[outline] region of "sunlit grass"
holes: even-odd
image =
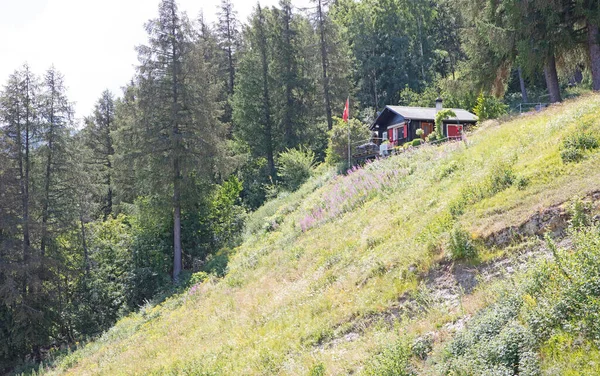
[[[80,374],[152,374],[175,373],[203,374],[305,374],[321,364],[328,375],[360,372],[377,351],[407,334],[435,330],[461,314],[479,309],[489,300],[482,292],[465,299],[464,312],[432,311],[398,320],[392,325],[381,318],[398,303],[400,297],[419,288],[419,278],[444,256],[446,235],[454,226],[460,225],[475,238],[483,238],[500,229],[518,224],[539,210],[596,189],[600,179],[599,154],[591,154],[580,163],[565,165],[560,158],[561,141],[568,135],[585,129],[600,136],[600,97],[592,95],[549,109],[540,114],[517,117],[503,124],[488,122],[469,135],[467,143],[451,143],[436,147],[426,147],[375,163],[346,177],[333,178],[333,172],[324,169],[297,192],[278,198],[257,211],[250,219],[245,241],[231,258],[228,274],[222,279],[209,279],[192,293],[185,293],[123,319],[103,337],[64,359],[54,373]],[[497,164],[508,164],[515,179],[522,179],[522,186],[514,184],[492,192],[485,180],[492,178]],[[449,208],[474,186],[483,192],[475,199],[465,203],[461,214],[453,215]],[[486,260],[498,255],[492,250],[482,256]]]

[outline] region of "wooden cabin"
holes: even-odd
[[[437,113],[442,110],[442,98],[436,99],[436,107],[432,108],[393,106],[386,106],[370,127],[370,131],[374,132],[376,143],[379,144],[384,140],[388,140],[391,147],[400,145],[418,138],[417,129],[423,129],[424,133],[421,138],[425,139],[429,134],[435,131],[435,118]],[[463,129],[476,123],[478,118],[468,111],[461,109],[452,109],[456,116],[443,121],[443,138],[454,139],[461,138]]]

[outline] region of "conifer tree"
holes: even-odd
[[[159,6],[159,17],[145,25],[149,36],[149,44],[138,48],[140,64],[138,71],[140,126],[142,133],[138,138],[141,144],[139,157],[143,159],[147,174],[145,180],[152,193],[161,194],[168,188],[171,192],[171,198],[173,218],[173,278],[176,283],[182,268],[182,254],[181,223],[183,202],[182,198],[186,184],[192,176],[209,176],[213,174],[214,156],[218,151],[218,141],[222,133],[221,125],[218,119],[220,115],[219,88],[215,67],[205,61],[204,44],[194,42],[190,24],[179,12],[175,0],[162,0]]]
[[[41,256],[45,255],[48,244],[51,240],[49,236],[49,222],[60,214],[59,202],[64,201],[64,189],[60,189],[61,183],[60,174],[65,172],[67,156],[67,145],[73,113],[72,104],[67,100],[63,76],[53,67],[46,72],[43,85],[44,89],[41,97],[40,110],[42,128],[40,134],[40,140],[43,144],[41,151],[43,155],[43,177],[41,181],[43,182],[41,204],[41,228],[42,232],[40,248]]]
[[[258,3],[251,18],[251,23],[246,31],[245,38],[246,43],[243,56],[240,61],[239,72],[234,95],[234,110],[233,115],[236,126],[236,136],[248,144],[253,155],[266,158],[268,173],[271,179],[275,179],[275,139],[272,115],[273,113],[271,93],[271,85],[272,75],[269,62],[270,58],[267,34],[267,26],[266,17],[268,13]]]
[[[234,91],[234,84],[236,68],[236,54],[239,43],[239,27],[237,17],[237,13],[234,8],[232,0],[221,0],[218,14],[217,33],[221,48],[226,52],[228,80],[227,90],[229,95],[232,95]]]
[[[91,151],[91,162],[94,171],[98,171],[100,175],[100,183],[103,187],[101,210],[105,221],[113,212],[114,179],[113,164],[114,149],[113,142],[113,133],[115,129],[115,109],[114,96],[110,91],[106,90],[102,94],[95,106],[93,115],[86,119],[85,140],[86,145]]]

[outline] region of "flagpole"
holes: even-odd
[[[349,96],[347,100],[348,112],[348,122],[347,120],[348,128],[348,167],[349,169],[352,168],[352,164],[351,145],[351,138],[350,121],[350,117],[349,100]]]

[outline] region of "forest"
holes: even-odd
[[[347,169],[345,142],[347,124],[340,119],[347,97],[351,102],[353,142],[370,137],[365,126],[387,105],[433,106],[436,97],[443,96],[445,106],[473,110],[482,121],[535,104],[554,103],[589,90],[600,90],[600,2],[591,0],[314,0],[309,8],[296,8],[290,0],[282,0],[277,7],[264,8],[257,4],[248,20],[238,19],[233,0],[222,0],[214,25],[180,11],[175,0],[161,0],[156,17],[145,24],[147,43],[135,47],[139,60],[135,74],[119,94],[104,90],[82,123],[75,121],[72,99],[67,97],[68,80],[55,66],[39,73],[25,63],[5,80],[0,92],[0,373],[25,363],[43,361],[48,351],[95,338],[124,315],[187,286],[197,271],[221,276],[226,273],[228,256],[241,239],[247,214],[268,200],[296,189],[312,167],[321,162]]]

